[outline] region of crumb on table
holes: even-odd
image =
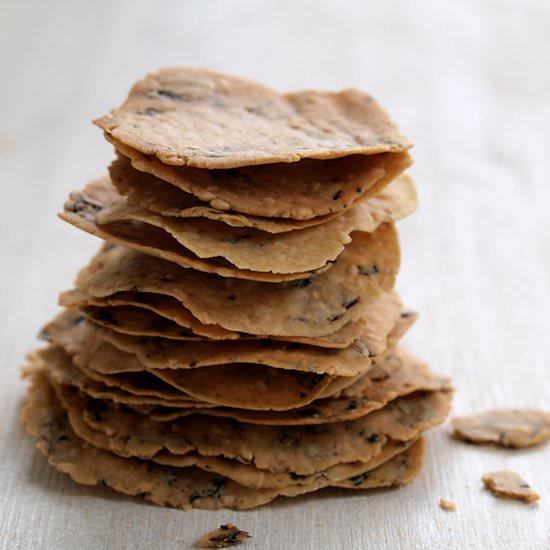
[[[439,499],[439,504],[440,508],[446,511],[455,511],[456,509],[456,503],[452,501],[442,498]]]
[[[202,536],[197,544],[197,548],[224,548],[240,544],[250,537],[249,533],[241,530],[231,523],[227,523],[220,526],[219,528],[207,533]]]

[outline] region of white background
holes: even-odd
[[[474,447],[451,441],[448,424],[430,434],[426,465],[418,481],[403,490],[369,495],[326,494],[278,502],[253,512],[185,512],[158,508],[96,488],[81,488],[50,469],[21,430],[18,418],[25,387],[17,372],[41,325],[55,313],[57,292],[69,288],[75,274],[98,246],[98,242],[55,219],[68,192],[104,172],[113,152],[90,121],[120,103],[134,80],[163,65],[205,66],[257,79],[280,89],[362,87],[379,99],[416,145],[414,173],[422,203],[416,215],[401,224],[403,260],[399,286],[406,302],[421,311],[421,318],[407,339],[407,348],[428,359],[435,370],[452,376],[457,390],[454,406],[456,415],[497,406],[538,406],[550,409],[550,4],[547,0],[376,1],[138,1],[0,0],[0,285],[0,413],[0,544],[1,548],[96,549],[189,549],[202,532],[230,520],[254,535],[245,548],[269,549],[550,548],[550,446],[519,452]],[[504,467],[516,468],[543,496],[538,506],[495,500],[481,488],[480,477],[485,471]],[[440,496],[457,501],[457,512],[445,513],[436,505]]]

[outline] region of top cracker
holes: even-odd
[[[164,164],[202,168],[226,168],[283,162],[295,162],[304,158],[329,159],[356,154],[372,154],[406,151],[411,145],[372,97],[358,90],[350,89],[339,92],[324,92],[312,90],[283,94],[251,81],[202,69],[184,68],[165,68],[137,83],[122,106],[94,122],[113,138],[147,155],[155,156]]]

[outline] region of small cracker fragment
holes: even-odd
[[[240,544],[251,536],[248,532],[241,530],[231,523],[222,524],[219,528],[207,533],[202,536],[197,544],[197,548],[224,548]]]
[[[541,498],[518,473],[510,470],[502,470],[484,474],[482,478],[485,487],[492,492],[495,497],[506,499],[513,499],[528,502],[534,502]]]
[[[530,447],[550,439],[550,413],[535,409],[496,409],[477,414],[453,418],[454,437],[473,443],[491,443],[499,446],[517,448]]]
[[[456,503],[452,501],[442,498],[439,499],[439,507],[445,511],[455,511],[456,509]]]

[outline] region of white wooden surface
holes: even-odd
[[[189,548],[202,532],[230,520],[254,535],[245,548],[269,549],[550,548],[550,446],[516,453],[464,445],[450,440],[448,424],[430,434],[427,461],[419,481],[402,490],[369,496],[334,494],[281,501],[252,512],[183,512],[155,507],[96,488],[82,488],[52,471],[23,434],[17,418],[25,389],[17,374],[25,352],[35,345],[34,334],[56,310],[56,294],[67,287],[99,243],[58,221],[55,216],[69,190],[102,173],[113,153],[89,120],[121,102],[131,82],[161,65],[183,64],[205,66],[256,78],[281,89],[363,87],[380,99],[416,145],[414,171],[422,202],[417,214],[402,224],[403,266],[399,286],[406,300],[423,314],[407,340],[408,348],[427,358],[436,370],[453,376],[456,385],[455,414],[497,406],[550,406],[550,4],[545,0],[383,1],[322,1],[170,0],[155,2],[95,0],[91,2],[0,0],[0,155],[2,184],[0,223],[0,362],[3,370],[0,388],[0,548],[99,549]],[[534,507],[496,500],[481,489],[479,478],[486,470],[511,466],[521,472],[543,496]],[[457,512],[445,514],[436,504],[441,496],[457,502]]]

